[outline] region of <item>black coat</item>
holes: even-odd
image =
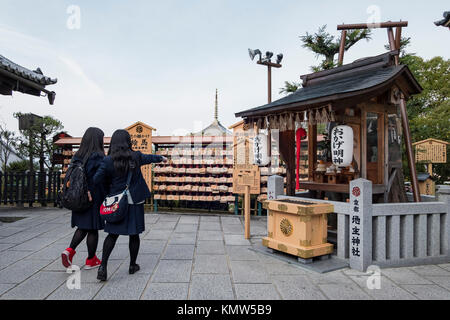
[[[133,157],[137,164],[136,168],[133,172],[129,188],[130,193],[134,203],[138,203],[144,201],[152,195],[142,175],[140,168],[141,166],[153,163],[157,163],[162,161],[162,156],[156,155],[147,155],[137,151],[135,151]],[[126,185],[127,175],[119,175],[116,171],[111,157],[109,156],[104,158],[100,167],[97,171],[93,179],[95,184],[100,184],[105,182],[109,182],[109,195],[119,194],[125,189]]]
[[[104,230],[108,233],[120,235],[136,235],[141,233],[145,230],[144,205],[138,203],[142,202],[151,195],[150,191],[142,175],[140,167],[152,163],[161,162],[163,157],[156,155],[145,155],[140,152],[134,152],[133,157],[137,165],[133,172],[129,187],[129,191],[132,199],[135,204],[129,206],[128,214],[122,221],[115,223],[106,223]],[[109,185],[109,195],[114,195],[122,192],[126,186],[127,174],[123,175],[119,175],[115,170],[112,158],[108,156],[104,158],[103,162],[94,177],[94,183],[100,184],[106,181]]]
[[[101,165],[104,158],[104,154],[94,153],[88,159],[84,167],[87,179],[88,187],[92,197],[92,206],[84,212],[72,211],[72,227],[77,227],[84,230],[100,230],[104,228],[104,223],[100,216],[99,209],[107,193],[107,183],[94,184],[94,176]],[[74,156],[72,161],[78,161],[82,162],[83,159]]]

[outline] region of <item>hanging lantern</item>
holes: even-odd
[[[254,164],[260,166],[267,166],[270,162],[271,160],[269,156],[268,136],[265,134],[259,134],[254,137],[253,141],[254,159]]]
[[[331,138],[332,156],[333,164],[339,167],[347,167],[352,164],[354,143],[353,136],[353,129],[349,126],[341,125],[343,126],[336,126],[332,131]]]

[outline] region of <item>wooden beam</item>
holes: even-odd
[[[402,29],[401,27],[397,27],[396,30],[395,42],[396,44],[396,50],[400,50],[401,42]]]
[[[385,150],[387,147],[387,145],[385,145],[385,136],[384,113],[378,113],[377,130],[377,134],[378,138],[377,142],[378,146],[377,145],[378,150],[377,173],[377,178],[378,184],[385,184],[388,182],[386,181],[385,180],[384,174],[385,162]]]
[[[389,176],[390,172],[389,171],[389,138],[389,116],[386,109],[386,112],[383,114],[384,118],[384,150],[384,169],[383,167],[384,175],[383,184],[388,186],[386,189],[384,196],[384,203],[387,203],[389,199],[389,192],[388,188],[390,188],[389,183]]]
[[[295,171],[296,167],[295,148],[294,149],[295,143],[295,130],[288,130],[290,131],[279,132],[279,150],[281,158],[285,162],[286,166],[286,194],[289,196],[295,196]]]
[[[384,113],[386,112],[392,114],[396,114],[397,112],[397,107],[394,105],[389,106],[387,105],[382,104],[378,103],[368,102],[363,104],[365,104],[365,110],[368,112],[380,113]]]
[[[419,188],[417,175],[415,163],[415,159],[413,150],[410,130],[407,112],[406,107],[406,102],[403,93],[401,93],[400,106],[400,110],[403,129],[403,133],[405,138],[405,144],[407,153],[408,163],[410,171],[411,176],[414,200],[416,202],[421,202],[421,198]]]
[[[349,192],[349,184],[332,184],[326,183],[304,182],[300,182],[300,188],[308,190],[313,190],[331,192],[345,193],[348,194]],[[386,187],[385,185],[379,184],[374,184],[372,185],[373,189],[373,194],[383,194]]]
[[[345,24],[339,25],[337,26],[337,30],[346,30],[365,29],[384,28],[403,27],[407,27],[409,22],[405,21],[401,21],[399,22],[393,22],[375,23],[367,24],[369,23],[355,24]]]
[[[393,182],[396,177],[398,170],[399,169],[394,169],[393,173],[392,174],[389,179],[387,189],[388,193],[389,193],[392,187]]]
[[[388,28],[387,30],[389,42],[390,48],[392,50],[397,50],[396,47],[396,43],[394,35],[393,30],[392,28]],[[395,58],[395,64],[398,65],[399,63],[399,55],[396,55]]]
[[[347,32],[346,30],[342,30],[340,46],[339,53],[339,65],[342,65],[344,60],[345,46]]]
[[[263,65],[276,68],[280,68],[283,66],[280,64],[274,63],[267,61],[257,61],[257,64],[262,65]]]
[[[360,175],[362,178],[367,179],[367,120],[366,122],[367,117],[367,113],[365,104],[361,104],[360,106],[361,110],[361,142],[361,162]]]

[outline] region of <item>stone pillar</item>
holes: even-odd
[[[267,195],[267,200],[276,200],[280,195],[284,195],[284,178],[280,176],[276,175],[273,175],[268,178],[267,190],[268,194]]]
[[[446,248],[444,248],[444,253],[446,249],[447,255],[449,258],[450,256],[450,202],[450,186],[444,185],[439,185],[436,189],[436,199],[438,202],[442,202],[446,204],[446,215],[442,216],[445,219],[446,231],[444,234],[445,240],[444,238],[444,243],[446,246]]]
[[[349,242],[349,252],[350,268],[360,271],[365,272],[372,262],[372,182],[364,179],[358,179],[352,181],[350,185],[350,219]]]

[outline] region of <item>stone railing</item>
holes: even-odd
[[[376,265],[380,267],[395,267],[442,263],[450,263],[450,186],[440,186],[437,191],[436,196],[437,201],[433,202],[412,203],[372,204],[372,182],[362,179],[351,181],[350,190],[350,203],[318,200],[313,201],[330,203],[334,205],[334,211],[337,216],[337,257],[343,259],[348,259],[351,268],[364,271],[371,265]],[[277,198],[291,198],[278,193]],[[275,179],[268,186],[270,193],[273,184]]]

